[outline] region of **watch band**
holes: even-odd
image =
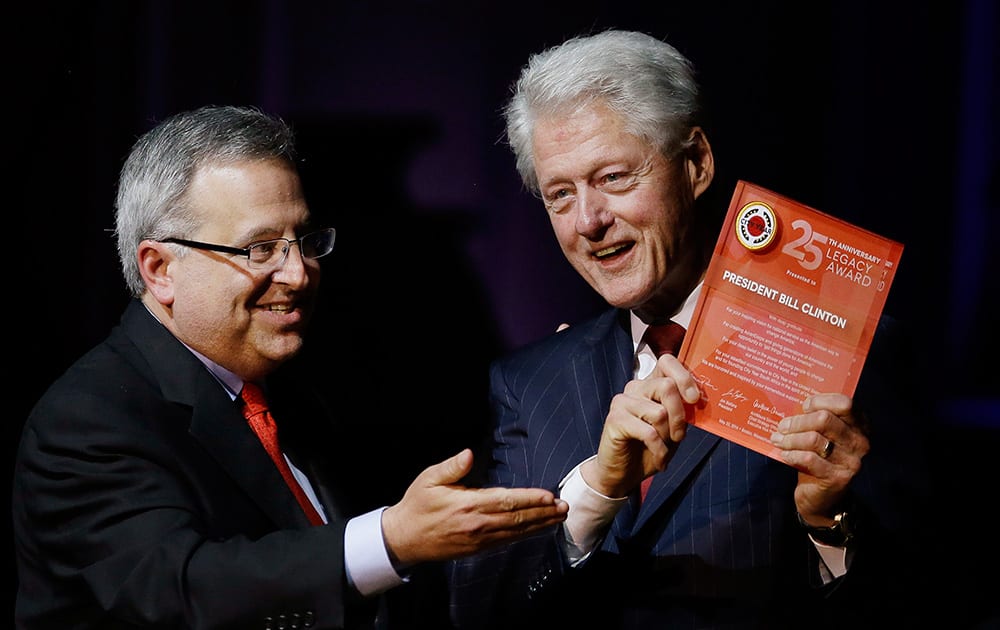
[[[797,517],[800,524],[807,532],[813,540],[821,544],[836,547],[845,547],[852,541],[854,534],[853,521],[846,510],[833,515],[834,524],[829,527],[814,527],[805,522],[801,515],[797,512]]]

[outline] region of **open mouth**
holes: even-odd
[[[614,256],[626,251],[632,247],[632,243],[623,243],[610,246],[594,252],[593,256],[599,260],[603,260]]]

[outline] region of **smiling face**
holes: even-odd
[[[247,380],[258,380],[301,350],[305,329],[312,312],[320,277],[319,261],[302,258],[299,246],[293,244],[283,264],[271,270],[250,269],[246,256],[189,248],[178,256],[182,246],[146,241],[140,247],[140,264],[147,287],[144,301],[179,340]],[[290,167],[278,161],[254,161],[204,168],[196,175],[185,200],[203,221],[196,233],[184,236],[191,240],[243,248],[253,243],[281,237],[292,240],[310,231],[307,226],[309,214],[297,173]]]
[[[634,309],[646,320],[671,316],[704,273],[705,247],[696,231],[694,200],[709,186],[713,172],[711,149],[699,128],[692,131],[693,147],[669,160],[659,150],[626,131],[622,119],[601,103],[594,103],[567,115],[545,117],[536,123],[533,139],[535,166],[541,194],[562,252],[579,274],[614,307]]]

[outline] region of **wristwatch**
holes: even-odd
[[[834,524],[829,527],[814,527],[805,522],[801,515],[797,513],[798,521],[814,541],[825,545],[837,547],[846,547],[853,538],[855,532],[853,520],[845,510],[833,516]]]

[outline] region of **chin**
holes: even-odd
[[[273,344],[268,350],[270,351],[261,353],[272,361],[283,362],[292,358],[300,352],[304,345],[302,337],[285,337],[279,343]]]
[[[623,287],[621,282],[610,281],[605,283],[600,287],[594,287],[601,296],[613,307],[630,309],[642,304],[649,299],[650,295],[648,291],[637,291],[625,286]]]

